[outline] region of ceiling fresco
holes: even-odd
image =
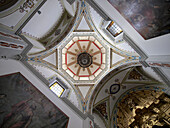
[[[143,0],[134,1],[136,0],[107,0],[111,5],[117,9],[120,13],[136,30],[145,40],[152,38],[166,34],[170,33],[170,18],[169,20],[170,15],[169,11],[170,1],[168,0],[156,0],[158,1],[148,0],[144,2]]]
[[[0,93],[1,98],[1,102],[0,107],[1,111],[0,120],[0,126],[1,128],[14,127],[58,127],[67,127],[69,121],[69,117],[58,108],[44,95],[29,81],[20,73],[12,73],[14,74],[10,74],[3,76],[0,77],[1,95]],[[56,116],[59,115],[61,116]]]

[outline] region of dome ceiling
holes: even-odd
[[[62,46],[58,49],[61,49],[62,56],[61,60],[62,62],[61,66],[59,63],[59,70],[68,76],[69,74],[69,78],[72,79],[73,83],[88,83],[92,84],[96,82],[99,76],[100,77],[108,68],[108,61],[107,56],[109,56],[109,47],[105,45],[102,43],[100,43],[96,37],[97,36],[75,36],[68,41],[68,43],[64,46]]]

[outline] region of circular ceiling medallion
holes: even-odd
[[[108,67],[106,64],[106,54],[109,53],[107,49],[93,36],[75,36],[71,38],[70,39],[65,46],[64,44],[62,48],[61,46],[62,59],[61,57],[61,69],[59,64],[59,70],[66,76],[70,77],[71,81],[72,81],[77,84],[78,83],[93,83],[97,81],[97,80]]]
[[[78,63],[81,67],[85,68],[89,67],[92,63],[93,62],[92,57],[89,53],[85,52],[81,53],[80,53],[77,58],[77,65]]]

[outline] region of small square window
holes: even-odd
[[[59,97],[62,95],[65,89],[57,83],[56,82],[50,86],[50,89]]]
[[[106,29],[115,37],[117,36],[122,32],[123,32],[119,26],[113,21],[112,20]]]

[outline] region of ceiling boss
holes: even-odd
[[[62,52],[62,69],[66,72],[68,73],[66,74],[72,77],[74,81],[96,81],[96,80],[106,67],[106,50],[104,46],[93,36],[75,36],[63,47]]]

